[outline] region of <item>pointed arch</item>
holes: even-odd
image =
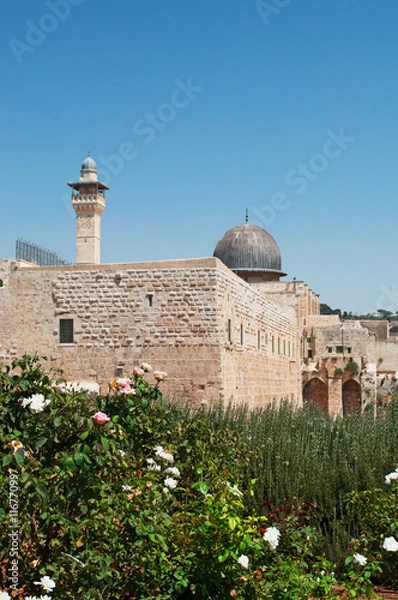
[[[315,407],[319,408],[324,411],[328,413],[328,388],[326,384],[319,377],[314,377],[307,382],[303,389],[303,396],[304,402],[311,403]]]
[[[354,379],[348,379],[343,385],[342,394],[343,412],[343,416],[350,414],[357,414],[361,412],[361,387],[359,383]]]

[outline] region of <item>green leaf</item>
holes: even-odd
[[[147,399],[145,398],[143,398],[141,402],[141,404],[142,408],[146,409],[148,407],[149,403]]]
[[[208,492],[209,488],[208,484],[202,481],[198,482],[198,487],[200,491],[202,494],[206,494]]]
[[[69,471],[70,471],[74,470],[75,466],[75,463],[72,457],[67,457],[65,461],[65,468]]]
[[[9,455],[5,455],[3,458],[3,466],[5,466],[9,465],[12,461],[13,459],[13,455],[11,454]]]
[[[77,466],[80,467],[81,467],[84,461],[85,454],[81,452],[76,452],[74,456],[74,460]]]
[[[109,449],[109,444],[107,438],[103,437],[101,437],[101,443],[105,451],[108,451]]]
[[[39,493],[43,500],[43,502],[47,504],[49,501],[49,495],[47,489],[42,483],[38,482],[36,482],[35,485],[36,491]]]
[[[87,430],[85,431],[79,436],[82,441],[83,441],[88,437],[89,433],[89,431]]]
[[[13,454],[13,456],[15,460],[19,467],[20,466],[21,466],[23,462],[23,455],[22,455],[17,452],[18,453]]]
[[[226,561],[229,556],[230,552],[227,548],[224,553],[218,556],[218,561],[221,563]]]
[[[42,437],[38,439],[35,444],[35,448],[37,449],[41,447],[47,442],[47,438],[43,437]]]

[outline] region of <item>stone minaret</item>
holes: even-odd
[[[105,190],[110,189],[97,179],[97,166],[94,160],[89,155],[83,162],[81,166],[81,176],[78,182],[67,182],[72,189],[72,205],[76,212],[76,264],[100,264],[100,225],[101,215],[105,207]]]

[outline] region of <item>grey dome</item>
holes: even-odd
[[[81,170],[84,171],[97,171],[97,167],[96,162],[92,159],[90,155],[88,155],[86,159],[83,162],[81,166]]]
[[[268,272],[284,275],[281,270],[282,263],[280,250],[275,240],[268,232],[261,228],[250,223],[245,223],[229,230],[216,245],[213,255],[218,258],[229,268],[234,271],[259,272]]]

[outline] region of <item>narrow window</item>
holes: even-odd
[[[73,336],[73,319],[60,319],[59,324],[59,340],[61,344],[70,344],[74,343]]]
[[[153,305],[153,294],[149,294],[147,295],[148,303],[149,307],[152,307]]]
[[[278,354],[280,354],[281,350],[280,339],[278,336]]]
[[[268,333],[265,333],[265,344],[267,347],[268,343]]]
[[[261,346],[261,335],[259,330],[258,332],[257,339],[257,344],[259,350]]]
[[[240,342],[242,346],[244,342],[244,341],[243,324],[241,324],[240,329]]]
[[[283,340],[283,354],[286,355],[286,340]]]
[[[291,343],[289,340],[288,345],[288,355],[290,358],[291,354]]]
[[[272,351],[274,354],[275,350],[275,339],[273,335],[272,337]]]
[[[350,354],[351,354],[352,349],[350,348],[352,347],[348,347],[347,349],[347,353]]]
[[[231,342],[232,340],[232,326],[231,319],[228,319],[228,341]]]
[[[3,281],[4,280],[0,279],[0,287],[3,287]]]
[[[307,337],[307,343],[311,343],[311,337]]]

